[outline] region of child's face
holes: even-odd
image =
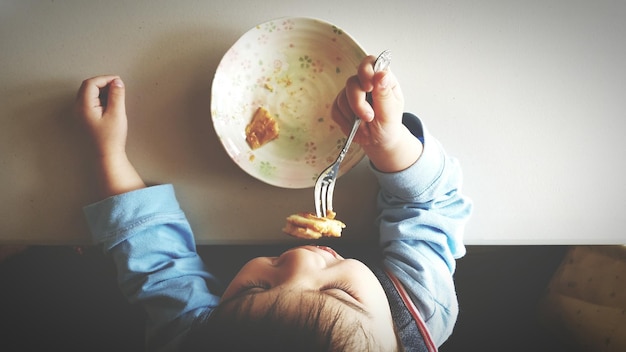
[[[222,302],[248,295],[255,295],[255,304],[264,304],[261,302],[271,302],[278,294],[285,295],[293,294],[294,299],[298,299],[303,294],[316,295],[323,298],[334,308],[341,309],[342,314],[353,314],[366,326],[371,327],[370,331],[382,334],[380,341],[389,341],[389,345],[395,345],[395,338],[389,304],[385,293],[377,278],[367,266],[358,260],[343,258],[330,248],[318,246],[303,246],[289,249],[278,257],[261,257],[253,259],[243,266],[227,288],[222,297]]]

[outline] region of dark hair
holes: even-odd
[[[340,309],[328,307],[325,299],[302,295],[296,309],[287,309],[290,303],[279,295],[260,312],[257,307],[252,311],[254,304],[254,294],[233,300],[219,306],[210,313],[198,318],[188,334],[182,350],[188,352],[214,350],[241,351],[309,351],[313,352],[326,351],[381,351],[382,349],[370,332],[366,330],[358,319],[347,317]]]

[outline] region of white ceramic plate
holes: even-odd
[[[314,18],[290,17],[277,19],[257,25],[242,36],[225,54],[216,71],[212,85],[211,102],[211,111],[214,128],[226,151],[236,164],[253,177],[272,185],[285,188],[305,188],[314,186],[318,174],[334,161],[347,138],[331,118],[331,107],[338,92],[343,88],[348,77],[355,74],[359,63],[367,54],[353,38],[335,25]],[[264,107],[277,119],[280,130],[278,138],[252,151],[246,142],[245,128],[260,105]],[[358,145],[353,143],[340,168],[339,177],[354,167],[365,155]]]

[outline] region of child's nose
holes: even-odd
[[[277,265],[283,273],[286,279],[301,275],[314,276],[314,273],[318,272],[325,267],[325,262],[323,258],[317,254],[304,249],[295,249],[283,253],[277,260]]]

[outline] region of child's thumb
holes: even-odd
[[[125,87],[123,82],[120,78],[116,78],[111,82],[108,93],[107,109],[115,113],[125,113]]]
[[[376,113],[395,110],[399,103],[402,104],[403,99],[401,90],[395,77],[388,69],[376,83],[372,94],[372,98],[374,102]]]

